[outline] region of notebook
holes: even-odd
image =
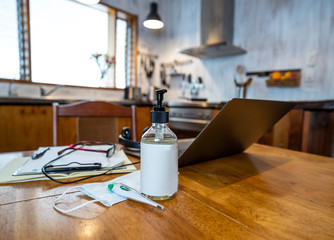
[[[250,99],[239,99],[235,98],[226,103],[216,116],[211,120],[195,139],[188,141],[179,141],[179,167],[183,166],[219,158],[243,152],[245,150],[265,133],[278,121],[296,105],[296,103],[279,101],[258,100]]]

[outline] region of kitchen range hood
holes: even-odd
[[[234,0],[201,0],[201,23],[200,36],[201,46],[197,47],[186,49],[179,52],[181,53],[189,55],[200,58],[211,58],[241,54],[245,54],[247,52],[245,50],[237,46],[233,45],[234,17]]]

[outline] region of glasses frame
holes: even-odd
[[[106,153],[106,157],[109,158],[115,153],[116,145],[115,143],[98,142],[92,141],[81,141],[74,144],[71,144],[67,147],[59,151],[58,154],[59,155],[63,154],[65,151],[70,150],[76,150],[93,152]],[[109,145],[111,146],[109,149],[105,150],[101,150],[85,148],[85,146],[91,146],[94,145]]]

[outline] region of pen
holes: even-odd
[[[157,207],[163,210],[164,210],[164,207],[161,205],[151,200],[144,196],[139,192],[132,188],[124,184],[120,183],[113,183],[108,185],[109,190],[123,197],[134,200],[140,202],[148,204],[152,206]]]
[[[45,167],[45,172],[66,172],[81,171],[85,171],[96,170],[101,169],[101,163],[96,163],[84,164],[80,163],[81,166],[69,166],[69,165],[77,162],[72,162],[72,163],[64,165],[49,165]],[[79,164],[78,162],[77,164]]]
[[[49,150],[50,150],[50,147],[47,148],[41,152],[34,152],[34,153],[31,158],[31,159],[35,160],[41,157]]]

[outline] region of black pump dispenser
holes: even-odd
[[[170,113],[166,112],[166,107],[162,105],[164,93],[168,92],[167,91],[166,89],[160,89],[155,91],[156,93],[156,95],[157,105],[155,106],[153,111],[151,111],[151,123],[168,123],[169,119],[169,114]]]

